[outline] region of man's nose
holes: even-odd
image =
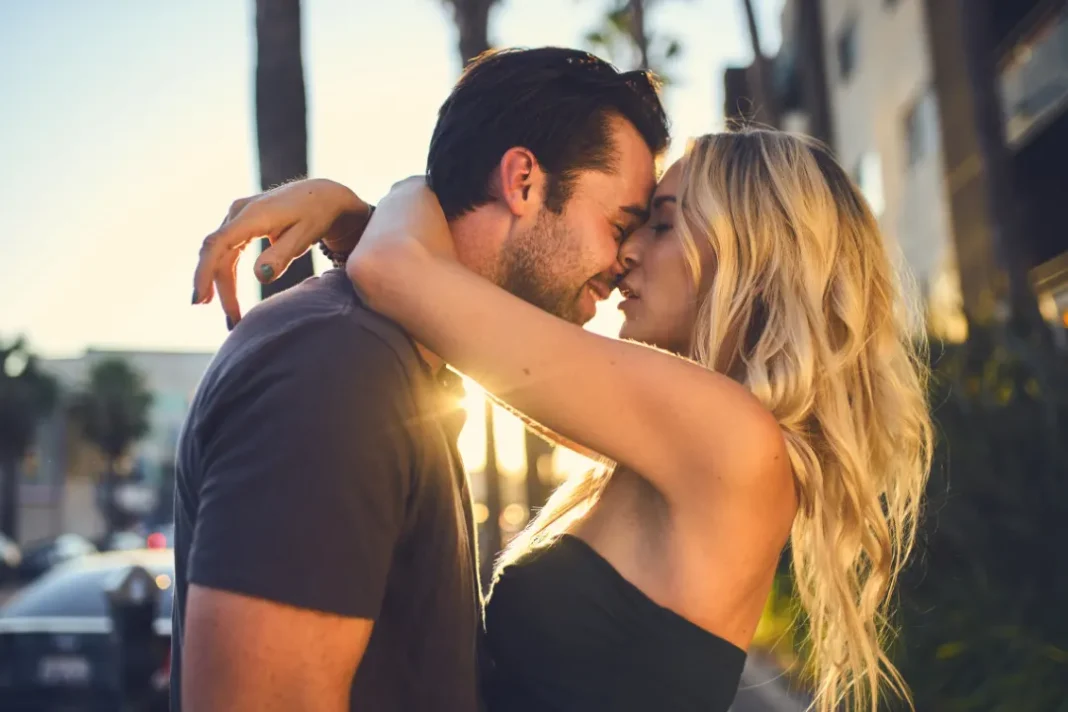
[[[621,274],[628,272],[638,266],[639,262],[638,251],[636,244],[637,241],[632,238],[623,242],[618,251],[617,258],[617,265],[619,265]]]

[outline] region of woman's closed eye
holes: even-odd
[[[651,229],[655,235],[660,235],[671,230],[674,226],[666,222],[662,222],[651,225]]]

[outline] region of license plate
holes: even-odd
[[[38,678],[40,682],[48,684],[69,685],[83,684],[89,681],[91,673],[91,667],[89,662],[86,658],[77,656],[50,656],[40,659],[38,666]]]

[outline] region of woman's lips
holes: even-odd
[[[637,296],[629,296],[624,299],[619,303],[618,308],[626,314],[627,314],[628,310],[636,306],[639,299]]]

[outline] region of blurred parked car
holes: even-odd
[[[11,540],[2,534],[0,534],[0,585],[10,582],[17,577],[18,571],[22,561],[22,554],[18,546]]]
[[[127,551],[138,550],[147,548],[145,536],[133,531],[116,531],[98,541],[97,546],[101,552],[118,551]]]
[[[143,566],[155,580],[160,592],[154,627],[157,637],[152,644],[161,663],[152,679],[152,698],[148,709],[166,711],[168,703],[170,629],[173,598],[173,552],[143,550],[89,555],[61,565],[25,588],[0,610],[0,708],[32,712],[108,710],[121,710],[119,651],[113,630],[106,593],[133,566]]]
[[[46,572],[55,566],[73,559],[97,552],[96,546],[87,539],[76,534],[66,533],[51,539],[42,540],[29,545],[23,550],[21,566],[19,568],[19,577],[24,580],[32,580]]]

